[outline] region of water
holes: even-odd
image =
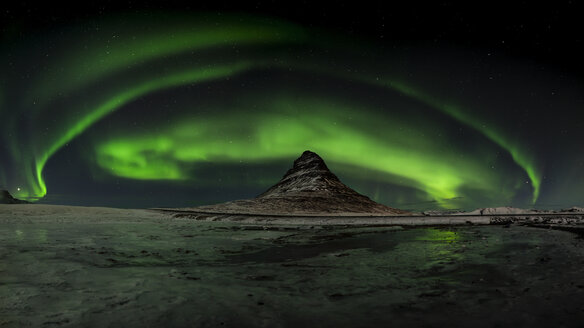
[[[51,327],[83,326],[90,327],[122,326],[127,327],[195,326],[200,327],[287,327],[308,326],[331,327],[367,327],[376,325],[441,327],[446,326],[580,326],[584,315],[584,241],[572,233],[524,227],[474,226],[442,228],[369,228],[317,227],[266,229],[260,226],[178,220],[145,222],[65,223],[7,223],[0,226],[0,327],[42,326]]]

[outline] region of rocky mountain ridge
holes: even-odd
[[[330,171],[322,158],[316,153],[306,150],[294,163],[279,182],[255,198],[246,200],[238,200],[220,204],[189,208],[196,211],[223,213],[287,215],[347,214],[356,214],[365,215],[369,214],[386,215],[409,215],[409,212],[389,207],[378,203],[365,196],[358,193],[341,182],[337,176]]]

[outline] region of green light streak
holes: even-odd
[[[46,185],[42,176],[43,169],[48,159],[57,151],[96,122],[131,101],[151,92],[167,88],[175,87],[189,83],[199,82],[226,76],[230,76],[250,68],[253,64],[245,62],[227,66],[210,68],[199,68],[184,72],[145,82],[134,87],[121,92],[113,98],[109,99],[83,117],[73,126],[64,132],[39,158],[36,163],[36,178],[39,188],[34,190],[36,196],[43,197],[47,193]]]
[[[433,199],[439,200],[442,207],[452,207],[448,200],[459,195],[459,188],[466,186],[478,186],[486,193],[500,193],[498,197],[510,197],[510,191],[500,192],[500,179],[477,159],[460,159],[451,150],[452,145],[441,143],[431,138],[420,137],[429,128],[423,124],[402,121],[373,114],[371,110],[366,111],[363,107],[348,107],[342,103],[304,97],[300,100],[273,95],[277,100],[266,103],[254,98],[253,104],[259,107],[257,112],[244,111],[245,115],[237,111],[217,117],[199,117],[190,120],[184,119],[167,126],[158,133],[145,136],[124,136],[99,141],[96,147],[97,164],[112,175],[133,179],[156,180],[161,179],[197,181],[197,172],[192,172],[190,168],[196,162],[235,163],[242,160],[257,161],[292,159],[307,148],[322,154],[328,161],[387,173],[404,179],[393,179],[394,184],[406,183],[407,187],[413,183]],[[360,128],[349,117],[355,116],[368,124]],[[383,136],[367,131],[366,126],[371,130],[385,131]],[[453,160],[458,162],[456,166],[451,165]],[[241,122],[247,122],[243,128]]]
[[[483,186],[486,180],[476,181],[474,173],[462,178],[441,158],[430,158],[426,155],[420,156],[412,153],[411,148],[399,149],[393,148],[390,154],[367,159],[366,153],[375,154],[377,149],[387,148],[387,145],[362,137],[362,132],[352,131],[349,125],[341,129],[344,133],[325,132],[335,137],[317,142],[318,138],[301,123],[285,126],[281,126],[278,130],[263,134],[261,156],[250,157],[249,147],[239,147],[244,150],[237,151],[229,145],[207,141],[216,149],[220,149],[223,155],[229,153],[232,158],[265,159],[265,153],[271,153],[280,157],[290,157],[306,148],[320,149],[321,153],[331,152],[328,157],[339,162],[361,166],[363,162],[376,163],[365,167],[402,176],[417,183],[427,194],[438,200],[453,198],[458,196],[456,190],[465,182]],[[107,101],[89,114],[54,143],[37,163],[37,178],[41,187],[34,192],[45,196],[46,186],[42,178],[42,171],[48,159],[59,149],[100,119],[129,102],[151,92],[165,88],[227,76],[252,68],[257,65],[246,63],[229,68],[209,70],[205,69],[182,73],[146,82],[122,93]],[[124,156],[118,152],[117,156],[111,156],[109,161],[103,157],[98,161],[101,166],[117,167],[113,174],[136,179],[160,179],[181,180],[187,177],[177,164],[142,158],[140,163],[133,163],[127,166],[114,164],[124,163]],[[183,149],[179,149],[176,156],[183,161],[204,158],[209,155],[201,151],[189,154]],[[416,98],[430,104],[431,98],[422,99],[423,95],[400,86],[392,85],[391,87]],[[292,135],[312,136],[310,138],[284,142],[285,137]],[[497,135],[480,130],[488,137],[501,145],[500,139],[496,139]],[[435,163],[431,169],[419,164],[425,161]],[[287,145],[270,145],[273,139]],[[277,148],[289,150],[283,154],[278,152]],[[322,118],[323,126],[331,118]],[[451,110],[447,114],[454,115],[455,111]],[[467,123],[459,115],[458,120]],[[344,150],[336,152],[330,149],[342,149]],[[132,154],[133,159],[141,158]],[[158,168],[151,167],[154,162]],[[149,143],[158,144],[159,140]],[[404,136],[395,138],[400,140]],[[110,156],[114,153],[110,150]],[[215,157],[221,157],[219,153]],[[114,158],[116,163],[111,162]]]
[[[132,36],[130,32],[115,26],[84,43],[82,47],[70,46],[62,48],[64,55],[53,61],[47,74],[42,74],[32,92],[45,106],[41,110],[50,110],[51,100],[75,91],[86,92],[83,88],[96,83],[110,83],[109,77],[138,67],[149,73],[142,80],[116,84],[111,93],[96,94],[97,105],[82,114],[74,104],[71,109],[78,117],[74,123],[61,128],[31,147],[28,155],[11,145],[12,154],[22,169],[28,188],[14,194],[21,198],[39,198],[46,195],[48,189],[42,175],[47,161],[59,150],[104,117],[141,97],[160,90],[227,77],[257,68],[286,68],[328,75],[340,79],[389,88],[427,105],[476,130],[509,153],[517,165],[525,171],[533,186],[533,203],[538,199],[542,177],[534,161],[525,148],[510,142],[510,138],[492,126],[488,126],[466,109],[453,105],[409,84],[385,77],[379,78],[362,73],[347,73],[324,61],[307,57],[298,60],[296,54],[283,52],[268,62],[262,54],[262,46],[277,44],[322,44],[326,47],[329,41],[312,39],[298,26],[272,20],[269,24],[261,19],[230,17],[215,25],[206,21],[175,24],[158,24],[154,30]],[[448,150],[437,151],[442,146],[416,137],[392,134],[388,126],[395,129],[408,123],[368,114],[329,100],[308,100],[292,106],[300,109],[306,120],[279,112],[281,108],[290,107],[293,101],[284,99],[279,102],[263,105],[269,114],[212,118],[205,118],[205,124],[196,122],[165,131],[172,137],[152,136],[121,139],[98,144],[98,165],[115,175],[135,179],[185,180],[194,178],[188,164],[204,161],[258,160],[292,158],[307,148],[317,151],[331,161],[379,171],[401,177],[436,200],[458,197],[460,188],[471,185],[501,198],[513,196],[511,191],[502,192],[496,183],[500,178],[482,167],[478,160],[463,160],[464,169],[444,157]],[[242,60],[232,52],[221,65],[205,66],[200,61],[181,72],[171,69],[163,74],[151,73],[148,66],[154,60],[192,53],[195,58],[198,51],[219,48],[236,48],[243,46],[256,46],[257,54]],[[206,125],[222,126],[231,125],[236,132],[243,121],[254,126],[246,135],[229,134],[230,140],[216,138],[207,130]],[[387,132],[386,138],[381,138],[343,118],[339,113],[362,117],[369,124],[384,124],[376,128]],[[4,109],[4,95],[0,89],[0,114]],[[413,131],[422,131],[420,126],[412,126]],[[193,126],[197,132],[192,136]]]
[[[493,127],[482,123],[475,117],[469,115],[469,111],[447,103],[422,92],[411,86],[393,81],[381,81],[385,85],[417,99],[449,115],[455,119],[479,131],[488,138],[507,151],[518,165],[524,169],[532,184],[533,192],[532,202],[534,205],[539,196],[541,180],[541,174],[536,167],[532,158],[526,151],[512,144],[504,134]]]
[[[425,241],[438,242],[453,243],[458,241],[461,239],[458,233],[454,231],[439,229],[431,228],[433,229],[423,229],[424,234],[422,236],[418,236],[415,240],[421,240]]]
[[[245,63],[226,68],[204,69],[196,69],[190,72],[177,74],[146,82],[119,94],[92,111],[64,134],[41,156],[35,167],[40,188],[33,191],[38,195],[46,195],[46,186],[42,178],[42,171],[47,161],[56,151],[103,117],[121,107],[127,103],[153,91],[232,75],[257,66],[251,63]],[[366,166],[368,168],[403,176],[418,183],[426,193],[438,200],[458,197],[456,190],[463,184],[463,179],[453,172],[449,164],[444,167],[434,164],[435,169],[431,170],[418,164],[428,160],[434,163],[445,163],[443,159],[424,156],[417,156],[408,149],[393,149],[391,155],[370,158],[368,162],[377,164]],[[262,153],[270,153],[278,154],[277,148],[285,148],[289,151],[279,157],[290,157],[308,147],[326,152],[330,149],[340,149],[339,145],[343,145],[344,150],[338,152],[330,151],[329,158],[349,164],[360,165],[368,159],[364,156],[363,149],[372,154],[387,146],[372,140],[363,139],[360,132],[351,131],[350,126],[343,127],[344,134],[327,131],[331,135],[335,135],[333,139],[325,139],[319,143],[309,140],[317,140],[316,135],[309,139],[296,140],[283,146],[270,146],[270,139],[283,141],[286,135],[311,135],[310,131],[301,124],[282,127],[277,131],[264,134]],[[99,164],[103,166],[117,166],[115,174],[129,178],[144,179],[165,179],[176,180],[185,179],[185,175],[175,163],[167,163],[151,159],[141,159],[141,163],[134,163],[130,166],[115,165],[102,157]],[[399,84],[391,83],[390,87],[441,110],[461,121],[484,133],[487,137],[503,147],[503,140],[490,130],[482,129],[450,106],[441,105],[432,98]],[[249,158],[249,150],[237,151],[225,144],[215,144],[214,148],[221,149],[224,155],[229,148],[231,158]],[[184,159],[205,158],[205,154],[199,153],[193,158],[186,157],[184,148],[176,155]],[[480,186],[484,181],[475,181],[472,174],[465,177],[467,183],[476,182]],[[124,163],[123,155],[111,156],[119,163]],[[149,162],[157,163],[158,169],[153,169]],[[513,158],[517,162],[517,153],[512,153]],[[265,159],[258,156],[250,159]],[[410,158],[404,162],[400,158]],[[362,140],[358,143],[353,141]],[[328,119],[323,119],[323,123]]]
[[[70,49],[51,65],[62,68],[54,74],[42,74],[43,79],[39,82],[37,98],[46,99],[55,94],[68,92],[78,89],[112,74],[131,67],[144,64],[152,60],[182,53],[191,53],[195,55],[195,51],[219,47],[240,47],[250,45],[289,44],[307,41],[307,35],[305,29],[297,25],[275,20],[269,20],[253,16],[237,15],[223,15],[219,18],[215,16],[201,15],[181,17],[174,14],[171,20],[151,21],[146,24],[132,17],[125,16],[120,18],[124,25],[129,21],[144,29],[132,31],[119,25],[118,18],[108,23],[113,25],[93,36],[97,41],[80,43],[77,48]],[[209,23],[211,19],[215,24]]]
[[[166,159],[172,152],[176,151],[176,141],[162,135],[154,136],[150,136],[131,141],[119,140],[113,143],[102,144],[99,148],[99,152],[103,155],[97,157],[97,163],[114,175],[127,178],[143,180],[184,180],[188,178],[177,163]],[[136,151],[136,149],[147,150],[147,154],[143,151]]]
[[[308,63],[299,63],[299,66],[308,70],[319,71],[329,75],[375,85],[386,87],[400,92],[448,115],[454,119],[478,131],[509,153],[517,165],[523,169],[531,182],[533,190],[532,202],[534,205],[539,196],[541,183],[541,178],[542,174],[535,163],[532,155],[523,147],[515,144],[509,140],[502,131],[497,130],[494,126],[485,124],[480,118],[470,115],[470,111],[440,99],[409,84],[390,78],[369,76],[365,74],[350,74],[337,70],[332,70],[324,66],[315,66]]]

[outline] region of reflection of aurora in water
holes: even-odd
[[[453,229],[440,228],[418,229],[412,230],[418,233],[414,241],[400,245],[409,256],[412,263],[424,263],[423,267],[434,275],[433,279],[440,283],[455,286],[473,279],[477,282],[484,281],[492,281],[498,278],[489,276],[492,272],[491,266],[496,267],[499,261],[498,257],[510,252],[510,248],[516,248],[512,252],[521,252],[525,249],[537,250],[544,241],[538,233],[534,233],[527,238],[522,240],[515,245],[506,235],[509,230],[494,234],[486,233],[491,228],[484,228],[468,229],[460,227]],[[504,285],[509,282],[496,282]]]
[[[179,183],[208,184],[196,168],[201,165],[233,166],[244,161],[250,165],[289,161],[307,148],[318,152],[343,176],[353,181],[360,191],[375,196],[376,200],[393,205],[431,201],[448,208],[507,204],[517,199],[538,199],[542,173],[531,151],[503,127],[496,126],[487,116],[431,91],[395,67],[394,62],[370,45],[357,43],[349,50],[339,38],[284,22],[244,16],[215,18],[206,16],[188,17],[177,15],[169,25],[165,17],[144,23],[140,18],[105,21],[100,31],[87,32],[81,27],[73,27],[62,35],[50,35],[44,43],[15,45],[10,52],[40,49],[49,54],[38,61],[39,73],[31,70],[26,85],[10,86],[16,68],[2,66],[4,85],[0,92],[0,111],[4,111],[3,134],[12,163],[1,163],[0,183],[9,187],[18,197],[32,199],[45,196],[47,188],[43,175],[48,162],[71,143],[82,144],[90,167],[108,176],[134,180]],[[144,108],[141,115],[135,104],[145,99],[159,104],[161,95],[180,98],[186,93],[197,93],[196,99],[176,102],[167,108]],[[249,172],[246,180],[233,180],[225,183],[242,188],[263,177]],[[14,62],[21,70],[28,62]],[[124,116],[123,111],[134,112],[134,117]],[[3,110],[7,106],[13,109],[10,114]]]
[[[425,262],[427,267],[432,267],[438,264],[454,264],[457,262],[461,262],[465,259],[461,250],[467,246],[462,242],[466,241],[460,236],[460,232],[456,231],[436,228],[432,228],[428,229],[420,229],[420,235],[416,237],[416,242],[412,242],[412,246],[420,248],[412,253],[421,255],[420,261]]]
[[[458,241],[461,239],[458,232],[444,229],[433,228],[431,229],[423,229],[424,234],[415,239],[432,242],[436,242],[453,243]]]
[[[16,240],[20,242],[26,242],[36,244],[41,244],[47,242],[48,234],[48,230],[44,229],[28,230],[30,231],[19,229],[15,229],[14,232]]]
[[[475,250],[480,249],[491,251],[497,248],[498,240],[492,236],[488,236],[490,240],[484,239],[480,236],[476,235],[474,231],[470,232],[463,229],[452,230],[441,228],[431,228],[427,229],[415,229],[419,234],[414,241],[400,245],[409,256],[408,263],[417,264],[423,263],[421,271],[432,272],[430,276],[423,275],[417,278],[433,281],[437,288],[441,286],[440,288],[454,288],[464,282],[474,278],[479,279],[481,275],[489,273],[487,272],[475,272],[480,268],[473,266],[468,267],[466,263],[497,264],[491,262]],[[495,246],[489,249],[489,244]],[[469,233],[475,234],[469,237]]]

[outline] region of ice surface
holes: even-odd
[[[111,209],[0,205],[0,327],[192,327],[367,327],[379,325],[484,327],[501,326],[580,326],[584,315],[584,240],[568,232],[517,226],[469,226],[442,228],[369,228],[313,226],[279,226],[243,225],[235,223],[197,221],[173,218],[149,211]]]

